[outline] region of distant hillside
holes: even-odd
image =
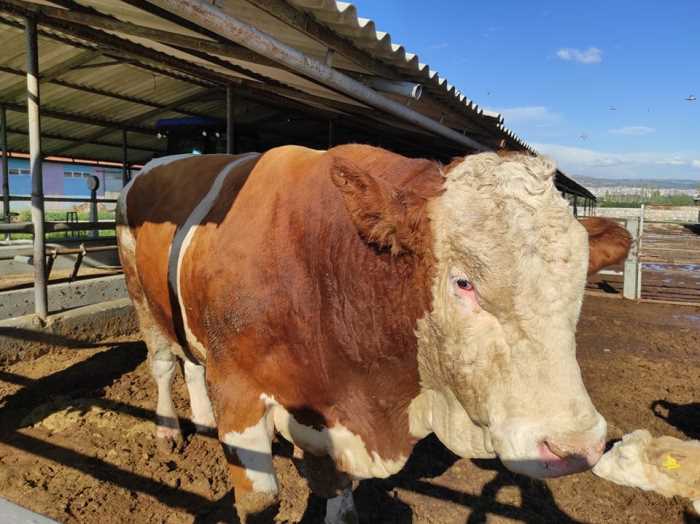
[[[588,188],[609,187],[616,187],[621,188],[625,187],[636,188],[667,189],[696,190],[700,187],[700,181],[687,179],[627,179],[599,178],[587,176],[575,176],[574,179],[579,183]]]

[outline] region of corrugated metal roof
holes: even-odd
[[[75,32],[71,24],[51,24],[40,19],[40,71],[48,71],[87,50],[101,49],[104,53],[42,85],[44,148],[48,155],[55,152],[104,160],[119,160],[121,153],[121,125],[132,124],[134,128],[128,135],[130,162],[142,162],[164,151],[165,143],[156,136],[155,125],[159,119],[195,115],[223,118],[226,110],[222,92],[211,94],[210,87],[235,80],[254,90],[245,109],[236,117],[243,122],[255,121],[254,116],[275,100],[298,101],[307,107],[320,109],[328,115],[351,115],[355,118],[367,118],[366,127],[393,130],[386,139],[413,136],[413,142],[444,146],[439,140],[423,131],[285,69],[248,56],[243,59],[200,53],[113,30],[99,30],[110,38],[117,37],[129,45],[138,44],[149,53],[158,53],[198,69],[171,67],[141,54],[135,58],[126,45],[97,43],[83,31]],[[281,5],[329,30],[352,45],[372,63],[378,63],[396,79],[421,83],[426,93],[420,101],[409,101],[394,94],[385,96],[410,104],[413,109],[494,148],[502,139],[512,148],[532,149],[505,126],[501,115],[483,109],[402,46],[393,42],[390,34],[378,31],[373,20],[358,17],[355,5],[331,0],[276,0],[217,0],[218,7],[321,62],[326,59],[329,43],[285,18],[270,6]],[[9,21],[11,25],[0,24],[0,100],[22,104],[25,58],[20,15],[5,11],[0,0],[0,21]],[[158,15],[121,0],[74,0],[73,6],[124,22],[215,42],[216,38],[188,25],[184,21]],[[339,51],[333,55],[333,67],[360,80],[380,75],[362,62]],[[11,108],[8,114],[11,149],[26,150],[26,115]],[[26,5],[65,5],[72,0],[36,0]],[[288,126],[266,131],[276,133],[291,131]],[[292,130],[308,132],[309,126],[298,126]],[[256,97],[268,93],[269,97],[259,100],[256,107]],[[67,139],[90,141],[80,145]],[[59,114],[68,115],[68,120],[58,119]]]
[[[408,52],[402,44],[393,42],[390,33],[377,30],[375,22],[371,19],[360,17],[355,6],[350,3],[333,0],[288,0],[296,7],[307,12],[342,36],[349,39],[358,47],[372,56],[400,69],[406,73],[413,79],[433,88],[433,92],[438,92],[454,102],[462,106],[464,110],[496,120],[497,126],[503,133],[517,141],[524,147],[530,149],[528,145],[503,125],[503,119],[500,114],[486,110],[470,99],[436,71],[432,70],[429,65],[422,63],[416,53]]]

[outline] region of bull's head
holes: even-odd
[[[611,221],[590,221],[581,226],[553,184],[554,165],[547,160],[524,155],[501,156],[484,152],[452,165],[444,177],[443,193],[425,200],[418,211],[401,212],[414,206],[405,190],[395,215],[383,222],[379,213],[370,214],[374,222],[366,234],[398,251],[415,249],[407,232],[427,228],[432,247],[421,255],[432,260],[432,305],[416,326],[421,393],[410,406],[411,432],[418,437],[433,431],[448,448],[464,457],[499,457],[509,469],[536,477],[558,476],[590,468],[604,451],[606,422],[594,407],[584,385],[575,355],[575,332],[583,297],[586,274],[625,257],[631,241],[625,230]],[[384,191],[383,201],[391,200],[391,192]],[[364,183],[362,191],[372,191],[370,183]],[[361,220],[355,220],[362,232]]]

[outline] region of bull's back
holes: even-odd
[[[230,155],[194,155],[158,159],[146,165],[120,195],[117,214],[120,257],[123,265],[128,288],[132,299],[145,301],[154,319],[165,332],[175,340],[176,334],[173,319],[173,297],[168,284],[168,271],[173,241],[176,234],[192,216],[194,211],[210,191],[218,175],[238,157]]]

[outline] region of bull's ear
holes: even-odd
[[[367,172],[344,158],[334,157],[331,167],[331,178],[343,196],[344,202],[354,224],[362,238],[367,242],[375,245],[381,249],[389,249],[393,255],[408,252],[421,252],[425,238],[424,234],[427,222],[426,209],[427,200],[411,191],[397,188],[388,182]]]
[[[580,218],[579,222],[584,226],[588,233],[589,239],[589,257],[588,274],[591,275],[606,267],[616,264],[624,260],[627,256],[632,243],[632,238],[628,231],[616,222],[609,219],[597,217]]]

